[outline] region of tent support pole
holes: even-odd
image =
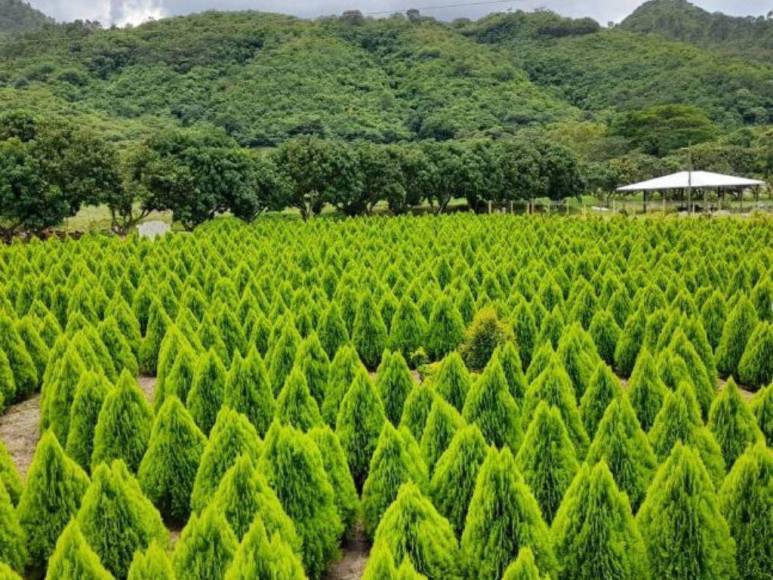
[[[644,190],[643,195],[643,213],[646,214],[647,212],[647,196],[648,194],[646,190]]]

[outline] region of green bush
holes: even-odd
[[[91,460],[94,444],[94,438],[96,427],[101,409],[108,394],[113,387],[102,374],[87,371],[82,375],[77,387],[71,408],[68,434],[65,447],[67,454],[85,470],[90,470]]]
[[[638,356],[644,337],[646,319],[644,310],[640,309],[625,321],[625,325],[616,347],[614,357],[615,367],[620,374],[627,377],[630,376]]]
[[[145,374],[155,375],[157,369],[159,353],[161,345],[167,330],[173,323],[160,301],[156,299],[153,299],[150,306],[147,327],[140,347],[139,356],[139,363],[142,370]]]
[[[587,434],[592,439],[607,408],[612,401],[622,399],[623,393],[619,381],[610,368],[604,363],[600,363],[591,377],[590,382],[580,401],[580,411]]]
[[[680,442],[676,444],[665,462],[659,467],[644,501],[637,515],[637,523],[645,544],[651,576],[662,578],[732,578],[737,576],[735,560],[735,543],[731,537],[728,525],[720,511],[719,504],[711,479],[696,451]]]
[[[85,539],[76,520],[73,520],[63,531],[56,544],[56,548],[48,563],[48,569],[46,575],[46,580],[69,580],[75,578],[87,578],[97,580],[110,580],[114,577],[105,568],[100,561],[99,557],[89,545]]]
[[[400,426],[409,429],[417,441],[421,439],[428,419],[431,408],[437,395],[432,387],[425,383],[420,383],[414,385],[407,397],[403,408],[403,412],[400,421]]]
[[[6,490],[2,480],[0,480],[0,562],[4,562],[20,573],[24,572],[27,556],[26,538],[25,532],[20,523],[10,496]]]
[[[227,377],[227,372],[223,362],[214,350],[210,350],[199,358],[197,364],[193,381],[186,401],[186,405],[196,423],[204,434],[208,435],[213,427],[222,405]]]
[[[507,342],[502,346],[498,347],[493,356],[497,358],[501,365],[507,381],[509,391],[512,396],[517,402],[521,402],[525,396],[526,391],[528,386],[523,372],[521,360],[516,347],[512,342]]]
[[[369,370],[376,370],[382,354],[387,345],[387,330],[382,318],[370,294],[365,293],[359,299],[352,332],[352,342],[364,364]]]
[[[4,313],[0,313],[0,351],[4,352],[8,360],[14,379],[15,390],[5,393],[5,399],[7,403],[32,394],[37,388],[42,377],[39,377],[33,360],[28,351],[11,318]]]
[[[190,513],[191,495],[195,478],[206,442],[205,438],[182,403],[174,396],[169,396],[156,417],[152,429],[147,450],[138,468],[138,480],[144,493],[159,510],[166,519],[180,522],[185,521]]]
[[[320,322],[318,331],[321,344],[329,357],[332,359],[337,353],[341,347],[347,343],[349,339],[349,333],[345,323],[341,316],[340,310],[336,301],[331,301]]]
[[[757,423],[764,435],[766,441],[769,446],[773,443],[773,383],[759,391],[750,401],[750,407],[756,419]],[[0,471],[2,471],[2,452],[0,448]]]
[[[732,468],[736,460],[748,446],[764,440],[763,434],[758,427],[754,416],[740,394],[734,380],[730,378],[727,382],[723,390],[713,402],[709,415],[708,427],[721,447],[725,463],[728,469]]]
[[[236,537],[226,521],[223,514],[212,508],[208,508],[201,514],[193,514],[181,534],[176,544],[172,561],[177,580],[190,580],[206,578],[212,580],[220,580],[224,579],[238,549],[238,542]]]
[[[499,346],[512,339],[512,331],[500,321],[495,310],[491,308],[486,308],[476,313],[471,325],[466,330],[463,341],[460,347],[460,352],[466,364],[470,369],[477,370],[483,369],[488,363],[495,350]]]
[[[154,398],[154,411],[158,411],[162,405],[166,397],[172,395],[176,396],[182,401],[187,401],[191,389],[195,380],[198,358],[192,347],[188,346],[183,346],[177,354],[168,372],[162,378],[157,380],[155,387]]]
[[[80,378],[85,371],[84,363],[74,347],[68,346],[61,360],[53,359],[54,364],[49,366],[51,370],[50,377],[43,385],[41,399],[41,429],[51,429],[59,440],[66,441],[68,435],[70,414],[72,405]]]
[[[0,481],[4,486],[8,494],[13,505],[17,505],[23,489],[22,481],[17,470],[13,459],[2,441],[0,441]]]
[[[386,417],[394,425],[399,425],[406,399],[414,384],[408,365],[400,352],[391,353],[386,350],[383,355],[376,379],[376,386],[384,406]]]
[[[325,398],[330,369],[330,359],[321,344],[316,332],[312,331],[302,342],[298,351],[296,362],[305,376],[310,392],[319,406],[321,406]]]
[[[452,352],[444,358],[440,365],[440,368],[433,381],[433,385],[436,392],[461,412],[472,383],[469,373],[461,357],[458,352]]]
[[[547,576],[541,576],[534,560],[533,554],[530,548],[524,546],[519,552],[517,557],[508,567],[502,577],[502,580],[540,580],[548,578]]]
[[[291,317],[286,316],[284,320],[278,337],[271,348],[270,355],[268,356],[269,364],[269,375],[274,395],[278,395],[293,367],[297,352],[299,348],[302,339],[295,326]]]
[[[463,318],[454,304],[447,296],[441,295],[439,299],[434,303],[428,325],[426,336],[424,343],[428,353],[432,360],[439,360],[455,350],[461,343],[464,338],[465,324]]]
[[[738,366],[738,374],[739,380],[753,390],[757,390],[773,381],[773,322],[760,322],[750,336]]]
[[[716,350],[719,344],[727,314],[725,301],[721,292],[715,290],[703,304],[700,310],[700,316],[712,349]]]
[[[250,347],[246,358],[242,358],[239,352],[235,354],[224,385],[223,404],[246,416],[255,427],[260,435],[264,435],[268,428],[275,412],[275,403],[265,364],[256,348]]]
[[[599,356],[609,365],[614,365],[614,354],[622,333],[614,318],[608,310],[598,310],[593,316],[589,329],[589,332],[598,350]]]
[[[413,300],[408,296],[404,296],[400,301],[397,309],[392,318],[388,341],[389,348],[400,353],[406,358],[410,358],[411,354],[419,348],[425,345],[425,338],[427,334],[427,323]]]
[[[648,349],[644,347],[639,354],[628,384],[627,396],[633,408],[644,431],[649,431],[663,403],[667,389],[661,380],[654,360]]]
[[[296,366],[292,370],[278,396],[276,404],[275,418],[282,424],[290,425],[300,430],[305,431],[323,424],[322,418],[316,401],[312,396],[305,377],[300,368]]]
[[[433,403],[420,442],[420,448],[430,474],[432,473],[439,458],[447,448],[457,431],[464,426],[464,420],[454,407],[438,396]]]
[[[717,368],[723,376],[731,376],[738,377],[738,367],[747,344],[758,322],[758,317],[754,307],[746,296],[741,296],[730,311],[725,322],[719,344],[716,351]]]
[[[251,527],[241,544],[236,551],[233,561],[225,576],[225,580],[249,580],[259,578],[280,578],[284,580],[304,580],[306,576],[300,559],[281,535],[276,533],[269,539],[268,533],[260,517],[256,517]]]
[[[148,548],[144,551],[139,551],[135,552],[128,574],[127,580],[174,580],[174,574],[171,563],[162,546],[157,542],[152,542]]]
[[[350,388],[357,374],[361,372],[367,372],[353,346],[347,344],[343,346],[336,352],[331,364],[325,398],[322,405],[322,413],[325,420],[331,427],[335,427],[337,417],[342,400]]]

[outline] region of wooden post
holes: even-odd
[[[661,192],[662,200],[662,210],[665,215],[666,212],[666,191],[668,190],[664,190]]]
[[[647,190],[644,190],[643,193],[643,213],[646,214],[647,212],[647,194],[648,196]]]
[[[708,189],[704,189],[704,197],[703,195],[704,201],[704,213],[708,213],[709,209],[708,208]]]

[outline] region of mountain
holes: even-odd
[[[620,28],[631,31],[657,34],[675,40],[687,42],[700,46],[723,51],[747,58],[754,58],[762,62],[773,63],[773,9],[767,18],[761,16],[735,17],[716,12],[711,13],[684,0],[650,0],[639,7],[620,24]]]
[[[0,0],[0,34],[6,33],[10,34],[28,31],[38,29],[47,24],[53,23],[54,21],[41,12],[33,8],[28,4],[20,0]]]

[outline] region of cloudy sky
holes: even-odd
[[[249,9],[288,13],[304,17],[336,14],[348,9],[358,9],[365,13],[387,13],[405,10],[412,7],[419,8],[426,14],[445,19],[461,17],[478,17],[490,12],[518,8],[528,10],[544,7],[569,16],[590,16],[602,23],[621,20],[644,0],[586,0],[582,1],[558,0],[453,0],[29,0],[32,5],[60,21],[83,19],[97,20],[105,24],[139,23],[151,18],[192,13],[208,9],[230,10]],[[708,10],[740,15],[756,15],[765,14],[772,8],[770,0],[696,0],[697,4]]]

